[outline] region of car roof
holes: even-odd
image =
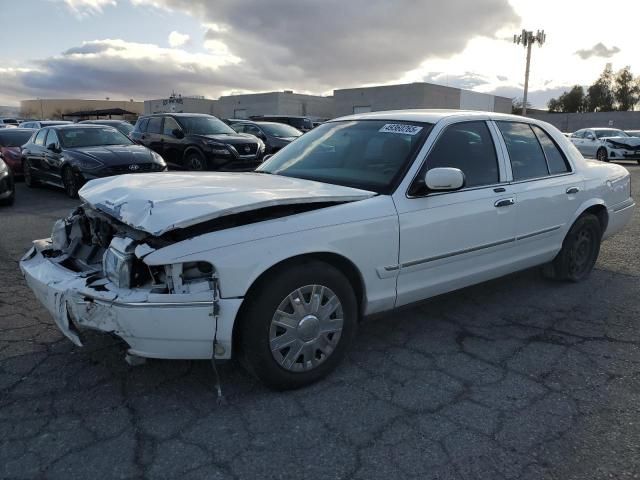
[[[93,124],[89,124],[69,123],[71,124],[52,125],[46,128],[49,128],[57,130],[58,130],[78,128],[93,128],[97,129],[106,127],[104,126],[106,125]],[[108,128],[112,128],[114,127],[110,127]]]
[[[287,124],[283,124],[279,122],[262,121],[256,120],[233,119],[232,119],[228,119],[231,121],[235,123],[245,123],[259,125],[285,125],[289,126]]]
[[[145,115],[139,118],[145,118],[163,116],[187,117],[212,117],[217,118],[212,115],[208,114],[194,113],[181,113],[166,112],[162,113],[157,113],[153,114]]]
[[[0,129],[0,133],[9,132],[33,132],[38,129],[33,128],[29,128],[19,127],[18,128],[4,129]]]
[[[88,119],[90,120],[83,120],[77,123],[87,124],[85,123],[91,123],[100,124],[105,123],[103,124],[110,123],[129,123],[124,120],[112,119],[106,119],[102,120],[98,119],[99,120],[94,120]]]
[[[270,117],[275,118],[293,118],[306,119],[310,119],[310,117],[308,116],[291,115],[281,114],[262,114],[260,115],[255,115],[251,116],[256,119],[261,118],[266,118]],[[274,122],[277,123],[279,122]]]
[[[406,110],[394,110],[370,112],[345,116],[330,120],[329,122],[340,120],[378,120],[413,121],[431,123],[435,123],[443,119],[450,117],[459,117],[467,119],[486,119],[515,121],[529,123],[537,123],[537,119],[516,115],[482,111],[450,109],[408,109]]]

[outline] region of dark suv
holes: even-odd
[[[155,114],[139,118],[130,137],[136,142],[144,145],[160,154],[170,166],[191,170],[240,171],[252,171],[261,163],[264,154],[265,144],[253,135],[237,133],[229,126],[214,116],[202,114],[172,113],[170,114]]]
[[[256,121],[265,121],[281,123],[287,124],[303,132],[311,131],[314,127],[312,120],[308,117],[302,116],[280,115],[258,115],[256,116],[251,116],[250,119]]]

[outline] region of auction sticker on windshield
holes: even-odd
[[[415,135],[421,131],[423,127],[419,126],[403,124],[386,124],[378,131],[385,133],[395,133],[411,135]]]

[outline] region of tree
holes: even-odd
[[[516,114],[521,115],[523,110],[523,99],[521,98],[512,98],[512,114]],[[528,110],[531,108],[531,105],[528,101],[526,106]]]
[[[633,110],[640,98],[640,85],[631,72],[630,66],[627,66],[617,72],[615,76],[614,83],[613,92],[618,105],[618,109],[624,111]]]
[[[613,73],[611,64],[608,63],[598,79],[597,81],[588,88],[586,102],[587,111],[610,111],[614,110],[614,103],[615,99],[613,91]]]
[[[557,98],[552,98],[547,105],[550,112],[566,112],[571,113],[580,112],[584,110],[585,93],[583,87],[579,85],[574,85],[569,92],[566,91],[556,99]]]

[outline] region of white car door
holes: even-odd
[[[387,267],[388,273],[397,272],[397,305],[401,305],[476,283],[509,272],[509,249],[513,247],[515,232],[515,198],[512,187],[505,183],[504,156],[494,147],[498,132],[485,120],[465,121],[446,119],[435,126],[426,146],[429,150],[425,161],[415,166],[393,196],[399,215],[400,247],[398,264]],[[466,179],[465,187],[457,191],[439,192],[428,192],[423,181],[426,170],[439,167],[452,167],[461,169]]]
[[[508,121],[497,121],[496,125],[501,133],[510,162],[512,181],[511,185],[518,200],[515,209],[517,213],[516,230],[516,256],[532,266],[552,259],[559,250],[576,211],[583,200],[584,192],[584,182],[572,169],[570,162],[550,133],[538,126],[533,124]]]

